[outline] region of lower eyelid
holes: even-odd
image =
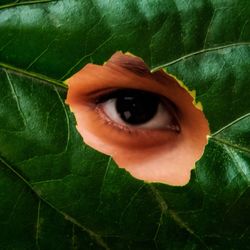
[[[131,132],[136,132],[132,129],[131,129],[128,127],[121,124],[119,124],[113,121],[107,116],[103,110],[103,108],[99,106],[96,106],[95,111],[97,114],[99,119],[103,121],[105,125],[110,126],[111,128],[111,126],[115,129],[119,130],[119,132],[127,132],[129,134],[133,133]]]
[[[105,113],[102,107],[100,106],[96,106],[95,111],[97,114],[100,120],[102,120],[108,127],[109,125],[111,129],[117,129],[118,132],[126,133],[130,136],[131,134],[136,135],[143,134],[147,131],[140,129],[132,128],[128,126],[120,124],[111,120]]]

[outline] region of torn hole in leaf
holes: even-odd
[[[69,87],[66,102],[75,116],[77,124],[77,128],[85,143],[97,150],[112,157],[119,167],[124,168],[134,177],[149,182],[158,182],[178,186],[186,185],[190,179],[191,171],[195,166],[195,162],[201,158],[209,135],[209,127],[200,103],[195,103],[195,92],[190,92],[181,81],[161,69],[152,73],[142,59],[129,53],[117,52],[103,65],[88,64],[66,81]]]

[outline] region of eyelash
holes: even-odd
[[[133,128],[119,124],[111,120],[105,113],[102,109],[98,103],[95,107],[95,111],[97,114],[99,118],[103,123],[104,125],[108,125],[110,128],[115,129],[119,132],[122,132],[127,134],[131,136],[132,135],[138,136],[141,135],[146,135],[152,132],[152,130],[148,129],[137,128]]]
[[[104,125],[117,130],[118,132],[122,132],[127,134],[131,136],[131,135],[136,136],[146,136],[155,131],[154,129],[136,128],[134,128],[120,124],[117,123],[111,120],[105,113],[100,104],[112,98],[116,97],[116,93],[122,89],[127,89],[125,88],[121,88],[119,89],[107,89],[95,94],[94,97],[92,95],[92,101],[90,102],[94,103],[94,109],[97,114],[99,119],[103,122]],[[178,121],[176,113],[178,111],[174,104],[173,105],[174,112],[170,112],[177,121]],[[160,130],[159,128],[158,131]]]

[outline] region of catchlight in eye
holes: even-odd
[[[100,97],[97,102],[97,108],[106,115],[106,119],[117,123],[117,125],[122,125],[125,127],[129,127],[132,129],[167,129],[172,130],[177,132],[180,131],[180,127],[176,118],[176,109],[173,103],[172,103],[166,98],[158,94],[146,91],[135,89],[118,89]]]
[[[150,182],[160,182],[172,185],[184,185],[190,180],[190,172],[194,167],[195,163],[201,156],[207,141],[209,130],[207,121],[202,111],[197,109],[193,104],[193,98],[185,89],[180,86],[176,80],[162,71],[151,73],[141,59],[137,57],[116,52],[106,64],[102,66],[91,64],[87,65],[67,81],[69,88],[66,101],[75,115],[77,123],[77,128],[86,143],[97,150],[113,157],[119,167],[125,168],[134,177]]]

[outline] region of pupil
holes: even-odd
[[[149,92],[138,90],[121,90],[116,96],[116,110],[119,114],[122,120],[127,123],[133,125],[139,125],[145,123],[149,121],[156,115],[159,103],[159,97],[155,94]]]

